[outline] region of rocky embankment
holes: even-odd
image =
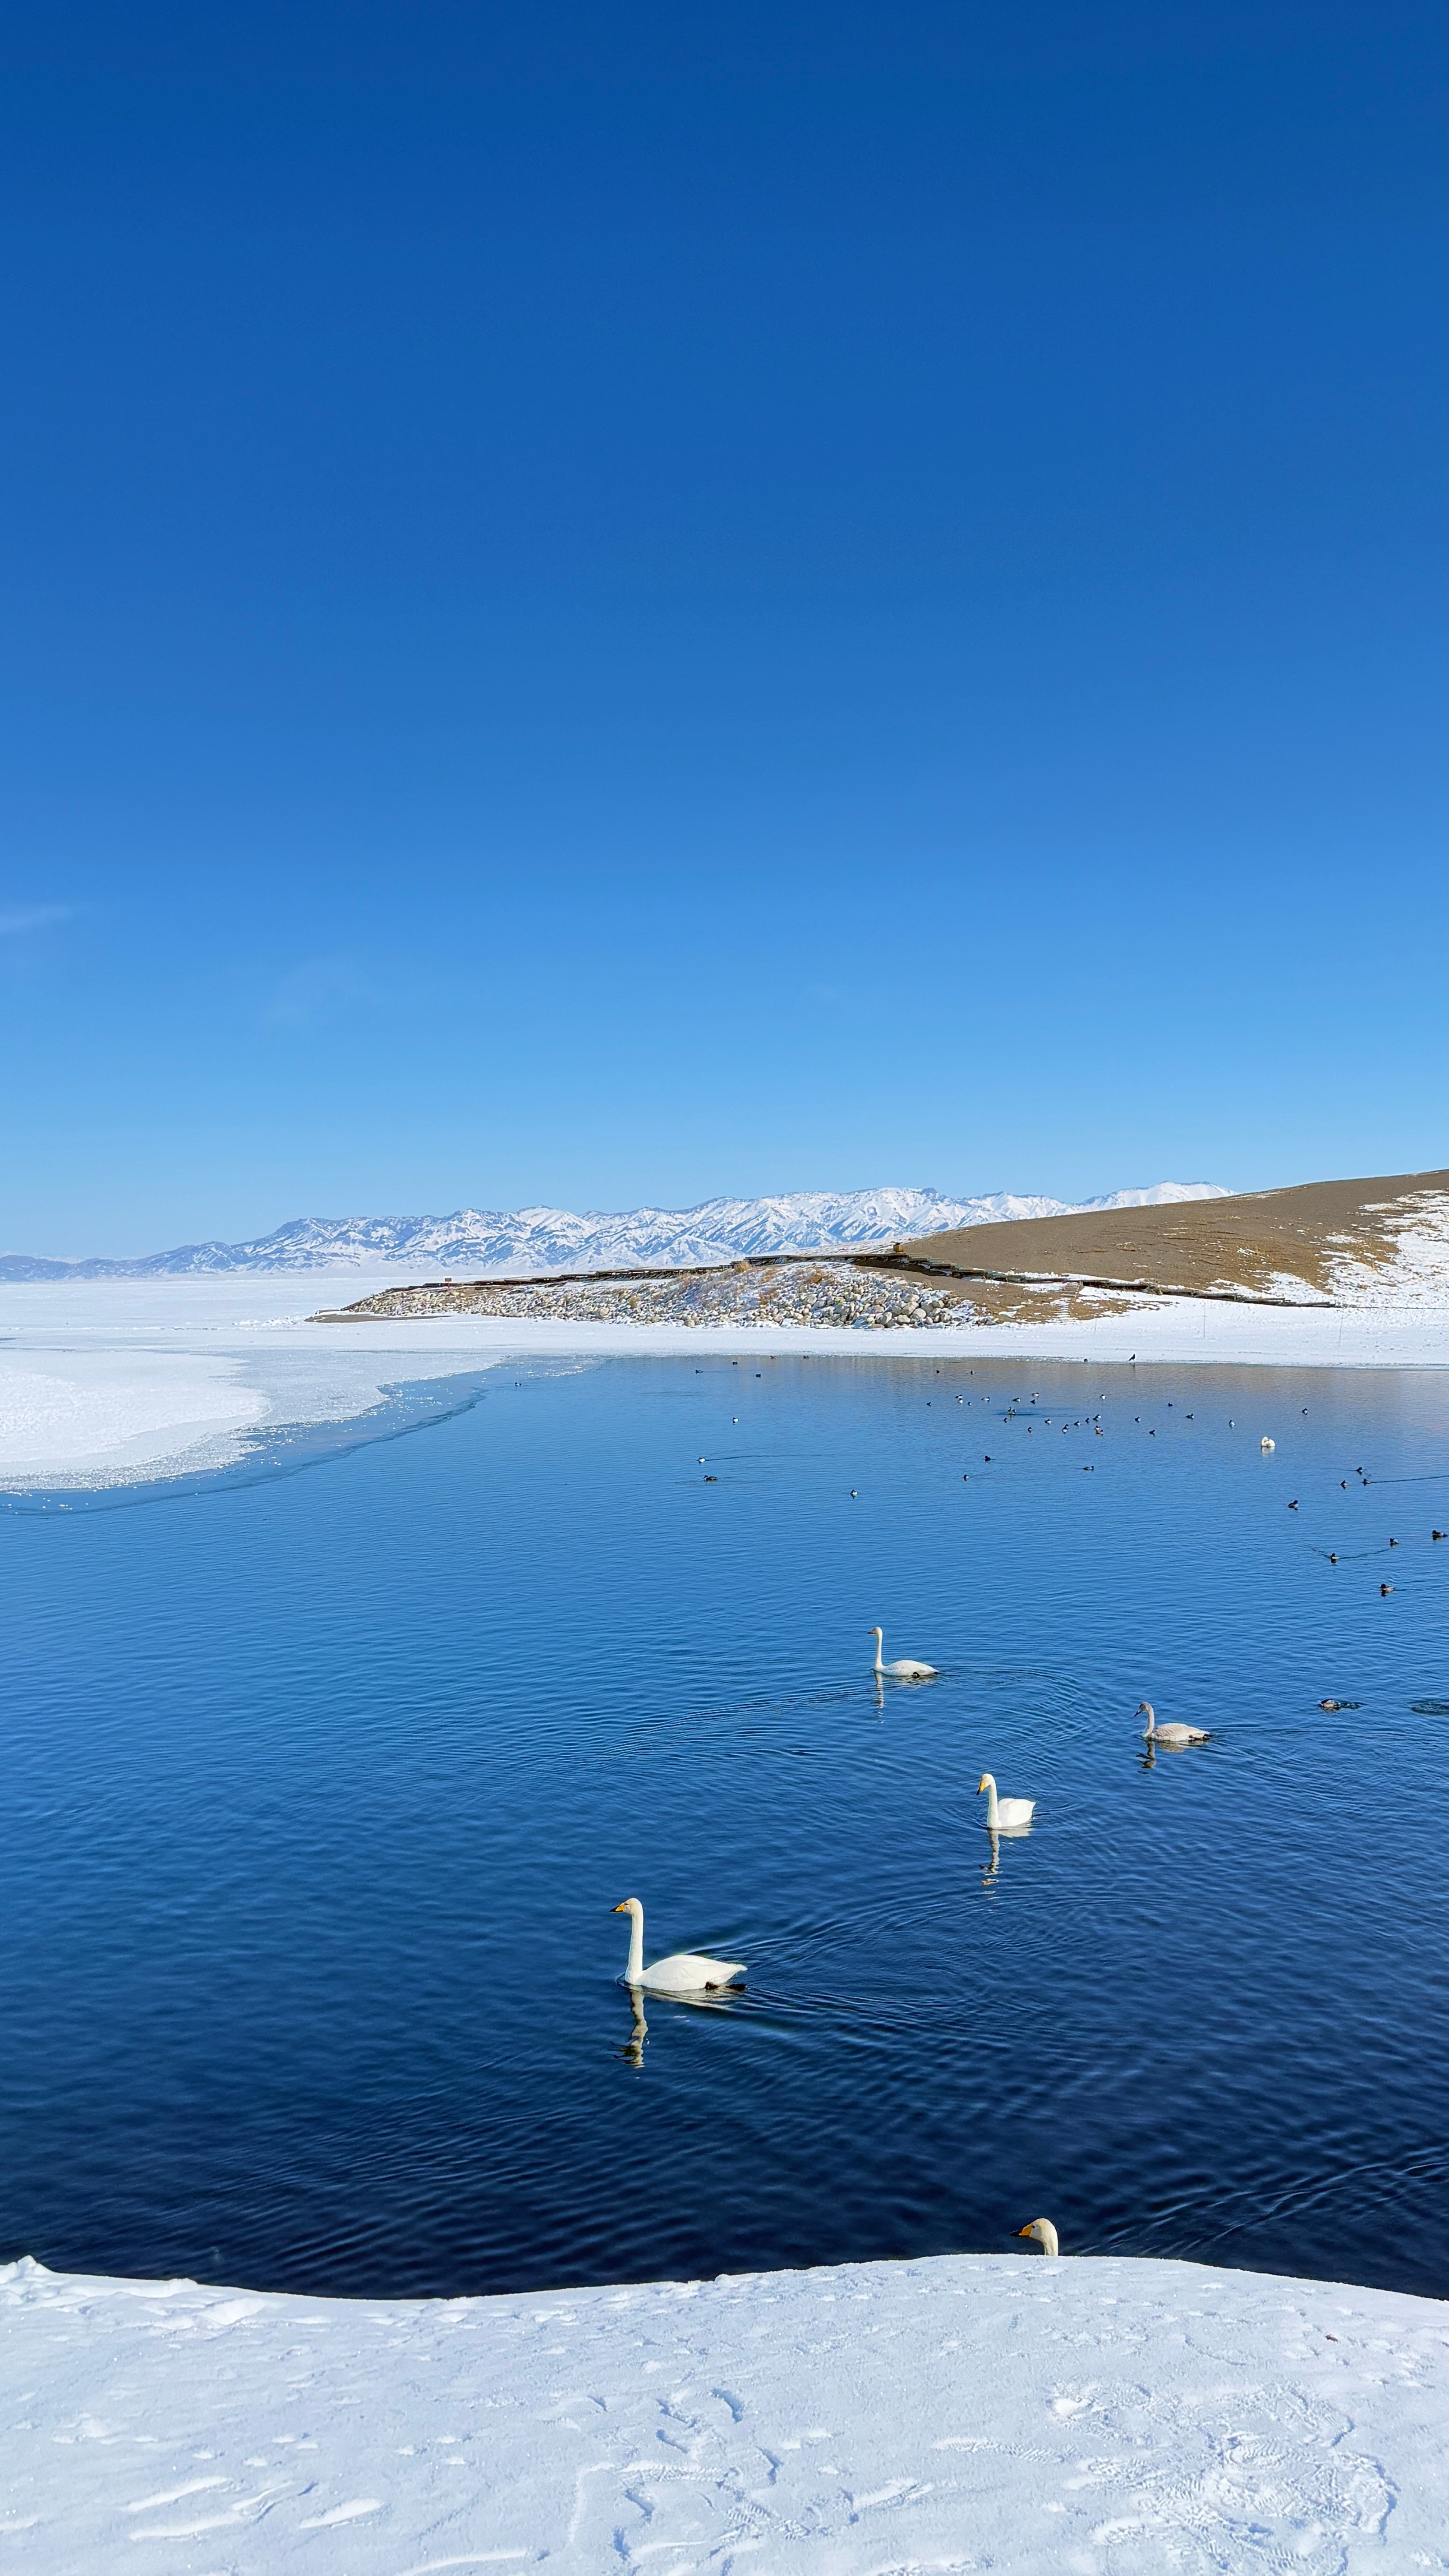
[[[827,1326],[871,1329],[924,1327],[973,1321],[972,1310],[949,1287],[915,1277],[825,1261],[770,1264],[738,1263],[730,1267],[609,1281],[592,1280],[441,1282],[384,1291],[318,1317],[322,1321],[440,1317],[467,1314],[515,1320],[692,1325]]]

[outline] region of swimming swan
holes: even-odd
[[[999,1798],[994,1777],[989,1772],[982,1775],[977,1794],[987,1793],[988,1799],[986,1827],[989,1832],[1008,1831],[1028,1826],[1034,1814],[1035,1801],[1016,1798]]]
[[[1152,1704],[1143,1702],[1136,1713],[1147,1717],[1148,1723],[1143,1732],[1145,1740],[1151,1743],[1158,1742],[1171,1746],[1185,1746],[1210,1740],[1210,1731],[1174,1722],[1158,1726]]]
[[[870,1633],[875,1637],[876,1647],[874,1668],[875,1673],[903,1679],[911,1679],[936,1677],[936,1668],[924,1662],[912,1659],[901,1659],[886,1665],[882,1660],[883,1630],[877,1626]]]
[[[1049,2219],[1039,2218],[1016,2232],[1018,2236],[1033,2239],[1039,2243],[1045,2256],[1054,2257],[1059,2255],[1059,2242],[1056,2228]]]
[[[626,1981],[629,1985],[667,1994],[683,1995],[721,1988],[745,1974],[744,1963],[728,1963],[703,1954],[673,1954],[646,1968],[643,1961],[643,1908],[638,1898],[629,1898],[611,1910],[631,1916],[631,1935]]]

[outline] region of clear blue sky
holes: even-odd
[[[118,1254],[325,1213],[633,1203],[885,1180],[1076,1193],[1171,1175],[1245,1185],[1449,1163],[1445,735],[1449,23],[1441,7],[931,0],[590,0],[298,0],[80,6],[4,9],[5,401],[1,1246]]]

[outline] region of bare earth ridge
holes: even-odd
[[[1082,1213],[961,1229],[901,1242],[902,1253],[977,1270],[1114,1280],[1184,1293],[1313,1293],[1335,1297],[1347,1268],[1386,1271],[1395,1264],[1401,1234],[1449,1213],[1449,1169],[1425,1173],[1326,1182],[1176,1205]]]

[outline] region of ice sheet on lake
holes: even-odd
[[[0,2270],[0,2392],[9,2433],[0,2472],[0,2521],[10,2565],[29,2576],[135,2565],[391,2576],[484,2565],[729,2576],[745,2571],[1069,2570],[1083,2576],[1288,2566],[1312,2576],[1349,2569],[1443,2567],[1449,2523],[1449,2307],[1399,2294],[1136,2259],[1049,2259],[958,2256],[674,2284],[413,2303],[305,2298],[55,2275],[26,2260]]]
[[[318,1282],[196,1279],[184,1281],[82,1282],[0,1288],[0,1488],[106,1486],[220,1468],[240,1458],[250,1438],[299,1426],[344,1424],[375,1411],[398,1383],[451,1378],[502,1359],[500,1349],[480,1355],[466,1334],[438,1337],[414,1350],[396,1336],[309,1325]]]
[[[517,1322],[470,1316],[318,1325],[310,1315],[355,1295],[356,1280],[307,1278],[262,1277],[14,1284],[0,1287],[0,1489],[122,1484],[221,1467],[243,1455],[248,1440],[294,1425],[346,1424],[377,1410],[389,1388],[456,1377],[511,1361],[653,1355],[831,1352],[862,1358],[1046,1359],[1342,1366],[1449,1366],[1449,1307],[1276,1308],[1181,1299],[1109,1304],[1096,1320],[996,1327],[884,1330]]]

